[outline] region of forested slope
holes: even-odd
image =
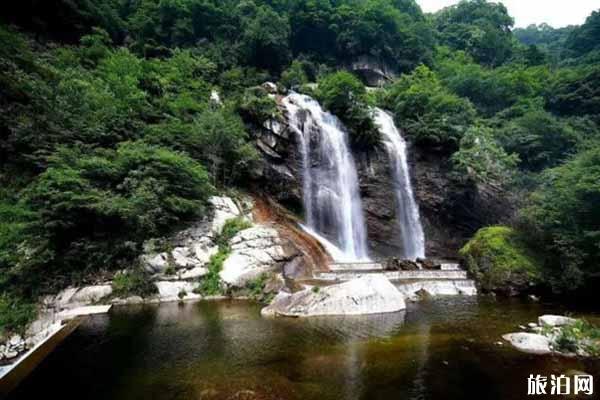
[[[31,0],[18,2],[15,12],[3,16],[0,28],[0,251],[0,324],[9,329],[26,319],[36,297],[72,282],[132,265],[145,239],[159,236],[201,215],[209,194],[246,186],[259,155],[253,145],[250,128],[278,111],[275,103],[259,85],[268,80],[311,93],[348,125],[356,149],[379,145],[368,107],[376,104],[392,111],[410,141],[424,151],[439,154],[451,163],[455,180],[488,184],[518,194],[520,211],[512,229],[525,240],[515,241],[536,253],[544,283],[558,290],[577,289],[598,272],[600,257],[600,13],[594,12],[582,26],[556,31],[544,25],[513,32],[513,21],[504,6],[482,0],[465,1],[432,15],[424,15],[414,0],[106,0],[53,1]],[[368,57],[393,70],[398,77],[375,92],[367,92],[356,76],[344,71],[359,57]],[[467,253],[473,268],[494,268],[494,253],[485,253],[485,261]],[[210,98],[213,90],[220,94],[222,104]],[[318,81],[318,89],[304,85]]]

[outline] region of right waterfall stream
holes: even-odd
[[[395,124],[392,116],[383,110],[376,108],[374,111],[375,123],[379,126],[383,142],[390,158],[391,166],[395,189],[397,205],[397,218],[400,226],[402,245],[404,253],[402,257],[408,259],[425,258],[425,241],[423,229],[421,224],[418,206],[415,200],[411,182],[409,168],[407,160],[407,148],[406,143]]]

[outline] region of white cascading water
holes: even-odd
[[[406,143],[400,133],[395,124],[391,115],[380,109],[375,109],[375,122],[379,126],[383,142],[389,155],[392,166],[392,171],[395,187],[398,210],[397,214],[400,227],[402,243],[404,252],[403,257],[408,259],[425,258],[425,241],[423,229],[420,220],[419,210],[415,200],[410,178],[409,168],[407,160]]]
[[[366,233],[355,163],[347,143],[347,136],[341,123],[336,117],[322,109],[318,102],[308,96],[292,93],[285,98],[283,103],[289,114],[289,125],[298,135],[303,161],[303,200],[306,217],[307,231],[321,241],[325,241],[330,249],[333,241],[340,251],[330,251],[337,262],[347,262],[368,260]],[[312,132],[319,132],[317,143],[311,143]],[[318,160],[317,165],[311,165],[313,160]],[[328,234],[332,240],[325,239]]]

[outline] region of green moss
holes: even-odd
[[[526,244],[518,232],[511,228],[503,226],[494,226],[481,229],[475,235],[459,252],[465,258],[469,271],[474,275],[484,290],[501,291],[518,291],[539,283],[541,278],[541,264],[540,260]]]

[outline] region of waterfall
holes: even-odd
[[[359,193],[357,173],[355,163],[347,143],[347,135],[341,122],[333,115],[324,111],[317,101],[307,96],[293,93],[284,98],[283,103],[289,114],[289,126],[297,133],[302,158],[303,180],[303,200],[306,217],[307,232],[316,234],[316,238],[326,242],[330,249],[334,242],[340,251],[330,252],[337,262],[349,261],[368,260],[365,225]]]
[[[379,126],[383,141],[391,162],[397,202],[397,214],[400,227],[403,250],[404,252],[403,257],[408,259],[425,258],[425,242],[423,229],[420,220],[419,212],[417,204],[415,200],[411,183],[406,151],[406,143],[402,137],[393,120],[392,116],[380,109],[375,109],[375,122]]]

